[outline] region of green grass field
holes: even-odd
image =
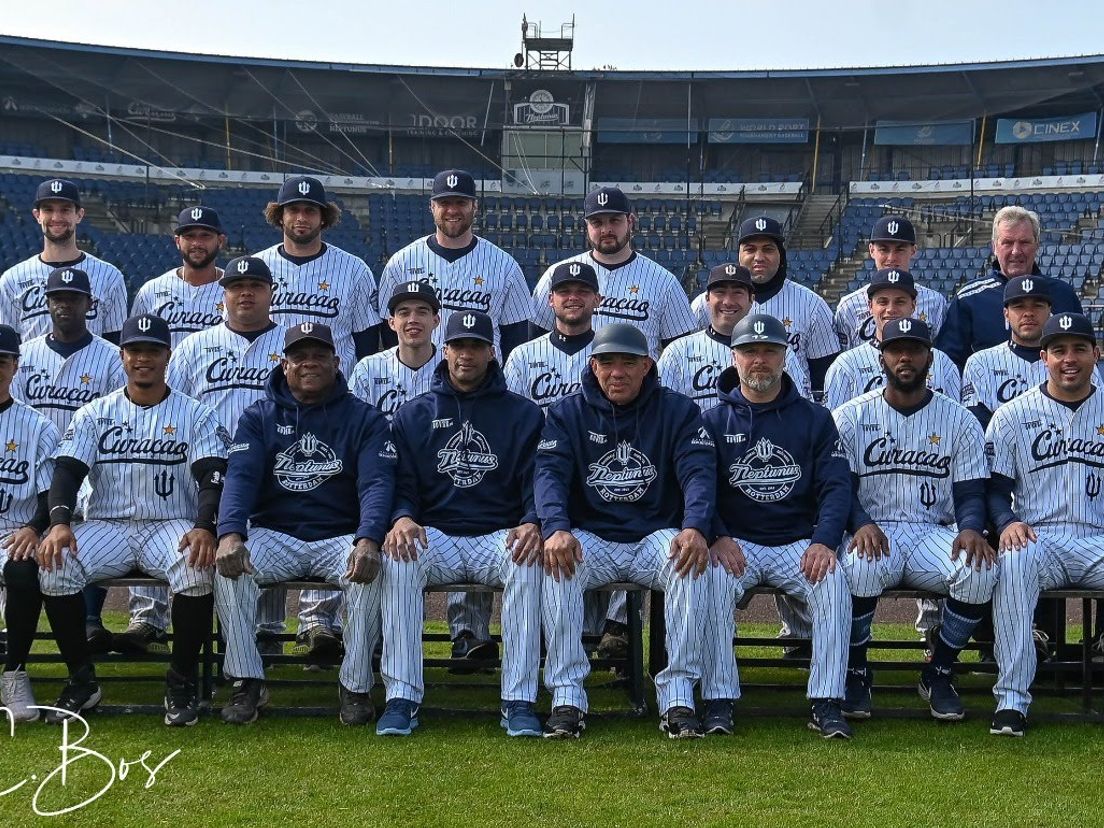
[[[730,737],[675,743],[660,735],[654,715],[639,720],[615,714],[624,697],[615,689],[595,689],[591,705],[606,715],[592,717],[585,738],[574,743],[506,739],[490,709],[498,702],[492,674],[465,679],[470,687],[430,688],[426,704],[444,707],[482,707],[485,713],[423,713],[422,728],[408,739],[378,739],[372,730],[343,728],[333,716],[298,717],[275,713],[248,727],[230,727],[209,716],[189,730],[166,729],[153,714],[89,714],[91,733],[80,746],[98,752],[73,761],[65,787],[55,775],[36,801],[40,811],[57,810],[89,799],[111,779],[106,761],[137,761],[147,750],[150,767],[176,751],[148,789],[149,774],[137,765],[86,807],[58,818],[72,825],[320,824],[505,826],[526,824],[691,825],[1093,825],[1104,821],[1098,782],[1104,762],[1104,734],[1098,724],[1041,721],[1024,740],[998,739],[986,733],[992,697],[978,691],[992,680],[983,676],[962,677],[969,717],[965,723],[950,726],[922,718],[877,718],[857,726],[851,743],[826,742],[805,728],[802,671],[761,669],[744,671],[744,681],[793,684],[788,690],[750,689],[738,708],[737,733]],[[46,822],[33,813],[35,787],[60,763],[60,728],[21,724],[0,746],[0,792],[27,778],[26,784],[0,798],[4,826]],[[159,682],[106,683],[105,704],[159,702]],[[274,703],[336,704],[335,685],[274,689]],[[905,690],[875,694],[875,706],[924,710],[915,693]],[[102,665],[99,675],[158,674],[158,665]],[[1076,709],[1076,700],[1047,698],[1035,708],[1053,712]],[[50,703],[60,684],[45,679],[35,683],[39,702]],[[61,677],[58,665],[34,665],[35,677]],[[878,675],[879,683],[907,684],[912,675]],[[271,672],[276,677],[303,678],[299,668],[283,667]],[[909,635],[906,627],[879,626],[882,637]],[[748,634],[771,635],[772,625],[747,625]],[[445,672],[434,669],[427,678],[441,681]],[[336,683],[336,672],[321,674]]]

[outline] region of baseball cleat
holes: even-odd
[[[165,631],[144,622],[132,622],[123,633],[115,634],[112,638],[112,649],[119,653],[125,654],[138,655],[150,653],[168,654],[169,650],[168,636]]]
[[[811,717],[808,725],[809,729],[819,733],[826,739],[840,739],[849,740],[852,736],[852,730],[843,715],[839,701],[832,699],[818,699],[813,701],[811,709]]]
[[[341,644],[337,635],[331,630],[322,626],[313,626],[306,630],[302,630],[297,633],[292,652],[306,658],[307,662],[303,669],[310,672],[315,672],[325,669],[330,669],[340,661],[340,652]]]
[[[791,646],[787,646],[783,648],[782,659],[788,662],[797,662],[799,663],[809,661],[812,657],[812,641],[801,641]]]
[[[584,714],[579,708],[568,705],[554,707],[545,724],[544,738],[555,739],[578,739],[586,727]]]
[[[381,736],[406,736],[411,734],[419,725],[418,715],[419,705],[409,700],[398,698],[387,701],[384,711],[377,722],[376,733]]]
[[[952,682],[952,672],[948,669],[929,665],[922,671],[918,685],[918,692],[921,698],[929,702],[932,717],[942,721],[958,721],[963,719],[965,715],[964,708]]]
[[[703,732],[708,735],[731,735],[734,729],[733,716],[733,701],[729,699],[714,699],[705,701],[705,712],[703,718]]]
[[[354,692],[339,683],[339,719],[342,724],[349,725],[364,725],[370,722],[375,716],[375,709],[369,693]]]
[[[603,633],[595,651],[595,656],[600,659],[611,660],[626,660],[629,656],[629,642],[626,625],[612,621],[607,621]]]
[[[542,737],[543,729],[536,713],[534,704],[527,701],[515,700],[513,701],[504,701],[501,708],[500,726],[506,730],[507,736],[514,737]]]
[[[269,703],[269,694],[263,679],[248,678],[235,680],[231,689],[231,697],[227,705],[222,708],[221,717],[224,722],[235,724],[250,724],[258,718],[260,709]]]
[[[98,654],[110,652],[113,648],[114,640],[114,636],[100,622],[87,622],[85,627],[86,631],[86,638],[90,654]]]
[[[847,669],[845,696],[841,705],[842,715],[848,719],[860,720],[870,718],[872,710],[872,686],[873,674],[869,668]]]
[[[69,677],[53,706],[69,713],[79,713],[94,708],[102,699],[102,692],[96,680],[94,669],[91,665],[86,665]],[[49,724],[58,724],[70,718],[68,713],[50,710],[45,711],[44,720]]]
[[[470,631],[464,630],[452,642],[451,658],[456,661],[463,661],[480,662],[496,660],[499,656],[498,645],[494,640],[479,640]],[[478,672],[483,667],[476,665],[455,664],[448,666],[448,672],[461,675]]]
[[[666,733],[670,739],[691,739],[700,738],[704,735],[702,729],[701,724],[695,712],[692,708],[684,706],[676,706],[667,710],[661,718],[659,726],[661,732]]]
[[[1017,737],[1024,737],[1026,729],[1026,718],[1024,714],[1012,709],[1002,709],[995,712],[990,725],[990,734]]]
[[[169,668],[166,674],[166,691],[164,699],[165,714],[164,723],[168,726],[182,727],[195,725],[199,719],[197,687],[195,681]]]
[[[12,721],[27,722],[36,721],[40,716],[40,711],[35,707],[36,703],[28,675],[25,670],[4,671],[0,677],[0,702],[7,710]]]

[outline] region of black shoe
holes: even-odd
[[[666,711],[661,718],[659,728],[672,739],[686,739],[701,738],[703,735],[701,723],[693,709],[685,706],[675,706]]]
[[[708,735],[731,735],[734,729],[733,716],[733,701],[729,699],[714,699],[705,701],[705,712],[703,718],[703,732]]]
[[[322,626],[314,626],[297,634],[295,646],[293,652],[305,657],[307,661],[304,670],[315,672],[326,669],[331,669],[341,661],[341,642],[335,632]]]
[[[1038,663],[1046,663],[1052,660],[1055,654],[1056,648],[1052,643],[1048,634],[1043,630],[1036,627],[1032,630],[1033,644],[1035,648]]]
[[[452,659],[465,661],[476,662],[470,666],[465,664],[454,664],[449,666],[448,671],[453,674],[469,674],[477,672],[485,667],[477,662],[493,661],[498,658],[498,644],[492,640],[479,640],[470,631],[464,630],[452,641]]]
[[[1018,711],[1010,709],[996,710],[992,719],[989,732],[993,735],[1000,735],[1016,737],[1024,737],[1026,729],[1026,717]]]
[[[143,622],[132,622],[124,633],[114,634],[112,642],[112,649],[118,653],[136,655],[151,653],[169,654],[169,646],[168,637],[165,631]]]
[[[262,679],[251,678],[235,680],[232,686],[230,700],[221,712],[221,717],[226,723],[241,724],[248,724],[254,722],[258,718],[260,709],[269,703],[269,696],[266,685]]]
[[[784,661],[800,662],[809,661],[812,657],[812,641],[802,641],[791,646],[784,647],[782,657]]]
[[[109,652],[113,649],[114,637],[100,622],[86,622],[86,638],[90,654],[101,654]]]
[[[265,667],[271,666],[273,656],[279,656],[283,655],[283,643],[274,633],[258,633],[256,636],[256,644],[263,663]]]
[[[627,626],[616,621],[607,621],[604,628],[603,633],[595,652],[595,656],[600,659],[625,661],[629,656],[629,643]]]
[[[872,710],[872,671],[868,668],[847,669],[845,696],[841,706],[842,715],[846,718],[858,720],[870,718]]]
[[[819,732],[824,739],[842,739],[849,740],[852,736],[852,730],[843,715],[840,703],[834,699],[817,699],[812,702],[810,720],[808,724],[809,729]]]
[[[63,711],[53,710],[45,711],[44,720],[50,724],[58,724],[72,717],[68,714],[77,714],[95,707],[102,699],[102,692],[96,680],[95,672],[91,665],[86,665],[70,676],[53,706]]]
[[[958,721],[963,719],[965,714],[963,705],[952,683],[952,672],[948,669],[929,665],[922,671],[918,686],[919,696],[929,702],[932,717],[944,721]]]
[[[554,708],[545,723],[544,738],[555,739],[579,739],[586,726],[583,712],[577,707],[564,705]]]
[[[197,684],[193,679],[179,673],[170,667],[166,674],[166,691],[164,699],[164,705],[166,712],[164,719],[165,725],[178,727],[191,726],[197,723],[199,718]]]
[[[349,690],[339,683],[339,719],[342,724],[349,725],[365,725],[375,718],[375,709],[369,693],[360,693]]]

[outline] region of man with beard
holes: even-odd
[[[590,250],[571,257],[566,262],[576,261],[593,266],[598,278],[598,292],[603,298],[594,316],[593,325],[596,332],[607,324],[628,323],[638,327],[646,336],[652,360],[657,359],[662,348],[678,338],[694,331],[697,326],[690,311],[684,289],[675,276],[663,267],[632,249],[632,238],[636,225],[636,218],[629,198],[617,187],[603,187],[588,194],[584,201],[584,216]],[[554,329],[554,314],[547,301],[552,275],[561,262],[551,266],[542,276],[533,291],[531,334],[535,337]]]
[[[932,360],[931,338],[926,322],[904,318],[885,324],[880,347],[886,386],[855,398],[833,412],[852,475],[854,493],[849,529],[853,533],[844,564],[852,596],[852,618],[844,715],[854,719],[870,717],[872,675],[866,658],[877,600],[883,590],[902,585],[947,596],[942,623],[931,660],[923,669],[917,687],[935,719],[953,721],[964,718],[964,709],[952,682],[952,666],[982,617],[997,580],[995,553],[982,536],[986,520],[985,487],[988,475],[982,451],[983,436],[976,419],[959,404],[925,387]]]
[[[43,233],[43,252],[15,265],[0,276],[0,321],[18,330],[25,341],[49,332],[51,324],[44,291],[46,280],[52,270],[69,267],[81,268],[88,275],[94,299],[86,317],[89,330],[113,343],[118,343],[120,330],[127,315],[127,293],[123,276],[115,266],[82,251],[77,247],[76,230],[85,215],[76,183],[63,179],[49,179],[38,186],[32,212]]]
[[[131,313],[135,315],[150,313],[165,319],[169,324],[174,349],[186,335],[210,328],[222,322],[222,288],[218,281],[222,273],[214,264],[227,240],[217,212],[210,208],[198,206],[181,210],[174,234],[174,242],[181,256],[181,265],[143,284],[135,297]]]

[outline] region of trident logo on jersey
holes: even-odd
[[[311,186],[309,182],[303,180],[298,186],[298,191],[303,195],[308,195],[311,190]]]
[[[646,455],[630,445],[627,441],[623,441],[614,449],[606,453],[594,463],[589,465],[589,473],[586,484],[596,490],[603,500],[610,502],[635,502],[645,495],[650,485],[657,478],[657,471],[654,465]]]
[[[189,214],[192,219],[198,221],[203,217],[203,212],[202,208],[197,207],[192,209]]]
[[[63,188],[63,183],[59,180],[54,180],[50,185],[50,190],[54,193],[59,193]]]
[[[446,177],[446,183],[449,188],[455,188],[458,183],[458,176],[453,174]]]
[[[7,513],[10,509],[14,500],[14,496],[5,490],[0,490],[0,514]]]
[[[769,503],[778,501],[789,495],[797,481],[802,478],[802,470],[789,452],[764,437],[759,439],[741,458],[729,466],[729,484],[756,502]]]
[[[898,221],[891,221],[887,223],[886,228],[890,235],[897,235],[900,226]]]
[[[498,458],[491,450],[489,443],[484,435],[473,427],[469,421],[465,421],[458,432],[451,437],[443,448],[437,452],[438,461],[437,472],[447,474],[457,488],[468,488],[478,485],[487,473],[498,468]]]
[[[306,492],[316,489],[332,477],[342,472],[343,464],[330,447],[308,432],[303,435],[297,442],[276,455],[273,473],[279,485],[291,492]]]
[[[164,500],[167,500],[173,493],[175,486],[175,477],[167,468],[154,476],[155,488],[155,493]]]

